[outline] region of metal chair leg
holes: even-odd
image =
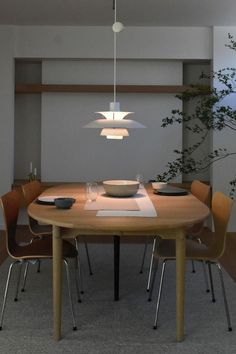
[[[166,260],[164,260],[162,264],[161,276],[160,281],[158,293],[156,309],[155,317],[154,322],[153,329],[157,329],[157,324],[159,312],[161,296],[162,292],[164,276],[165,272]]]
[[[89,269],[89,274],[92,275],[93,275],[91,264],[90,259],[88,248],[87,242],[85,240],[84,243],[86,252],[88,265]]]
[[[18,301],[19,283],[20,285],[21,274],[23,263],[24,262],[20,262],[18,276],[16,287],[16,290],[14,300],[15,302]]]
[[[158,238],[154,237],[152,251],[151,259],[149,269],[148,281],[147,286],[147,292],[149,292],[150,288],[151,279],[153,266],[153,260],[154,256],[153,255],[155,250],[156,244],[156,239]]]
[[[206,287],[206,292],[208,293],[210,292],[208,280],[206,269],[206,262],[204,261],[202,261],[203,273],[205,281]]]
[[[79,255],[79,245],[78,240],[77,238],[73,239],[75,240],[75,244],[77,252],[77,258],[76,256],[77,264],[77,268],[79,276],[79,283],[80,293],[82,294],[84,293],[83,288],[83,281],[81,267]]]
[[[77,273],[78,273],[77,259],[75,258],[75,281],[77,293],[78,301],[80,303],[82,302],[80,294],[79,281],[78,279],[79,277]]]
[[[148,301],[150,302],[152,300],[152,296],[155,280],[158,268],[159,259],[158,261],[158,259],[154,259],[153,271],[152,280],[149,293]]]
[[[13,266],[17,263],[19,263],[19,261],[14,261],[16,262],[12,262],[9,267],[7,279],[5,288],[3,301],[1,313],[0,322],[0,330],[2,330],[4,314],[5,312],[6,301],[8,292],[9,285],[12,272],[12,270]]]
[[[37,272],[40,273],[41,269],[41,262],[39,259],[38,262]]]
[[[72,317],[73,323],[73,330],[77,330],[76,322],[74,313],[73,300],[72,302],[71,286],[70,281],[69,268],[68,263],[66,259],[63,259],[65,265],[67,280],[68,288],[68,292],[70,303]]]
[[[203,268],[203,273],[205,281],[206,287],[206,292],[210,293],[208,292],[210,292],[208,280],[206,269],[206,263],[205,261],[201,261]],[[202,243],[202,242],[200,238],[197,238],[197,240],[201,245]],[[212,288],[213,288],[213,284],[212,277],[211,275],[211,280],[210,278]],[[209,274],[210,276],[210,272],[209,270]],[[214,302],[216,301],[211,300]],[[209,262],[208,264],[210,264]],[[213,292],[214,294],[214,291]]]
[[[220,279],[222,290],[224,302],[226,315],[228,327],[228,331],[232,331],[232,327],[230,317],[228,305],[226,294],[224,283],[222,271],[221,267],[219,263],[217,263],[217,265],[219,272]]]
[[[191,262],[192,266],[192,273],[195,273],[196,272],[195,267],[193,259]]]
[[[25,290],[26,281],[28,272],[29,262],[26,262],[26,264],[24,272],[23,283],[21,291],[22,292],[26,291]]]
[[[212,297],[212,302],[215,302],[216,301],[215,298],[213,283],[212,273],[211,268],[211,264],[209,261],[208,263],[209,276],[210,280],[211,291]]]
[[[147,239],[146,237],[144,248],[142,259],[141,265],[139,273],[142,274],[143,272],[144,264],[146,256],[147,247],[148,241],[147,243]]]

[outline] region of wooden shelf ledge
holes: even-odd
[[[44,93],[55,92],[74,93],[87,92],[108,93],[113,92],[113,85],[107,85],[77,84],[16,84],[15,89],[15,93],[19,93],[23,94],[30,93]],[[124,93],[154,93],[175,94],[182,93],[188,90],[192,92],[199,90],[204,93],[204,92],[208,92],[209,88],[208,86],[197,86],[175,85],[116,85],[117,92]]]

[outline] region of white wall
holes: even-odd
[[[142,173],[146,181],[154,177],[163,170],[167,162],[173,159],[173,149],[182,147],[182,127],[177,125],[167,129],[161,128],[161,120],[168,115],[173,107],[181,109],[181,102],[175,98],[175,95],[139,94],[117,94],[122,110],[135,112],[131,117],[145,125],[147,129],[129,129],[130,136],[122,141],[108,140],[100,136],[100,130],[88,129],[82,127],[91,121],[102,116],[93,112],[108,110],[109,102],[113,100],[112,94],[96,93],[71,94],[67,93],[51,93],[42,95],[42,154],[41,177],[43,181],[74,181],[101,180],[115,178],[134,178],[137,172]],[[43,83],[77,83],[112,84],[113,74],[113,62],[109,60],[51,61],[44,61],[42,71]],[[118,62],[117,69],[118,73],[117,78],[119,84],[164,84],[182,85],[182,63],[177,61],[137,60],[123,60]]]
[[[81,27],[33,26],[21,26],[16,28],[15,56],[22,58],[113,58],[113,33],[110,27]],[[173,59],[210,59],[212,56],[212,30],[208,27],[127,27],[118,36],[117,47],[120,58]]]
[[[14,158],[13,154],[14,148],[14,64],[13,60],[14,48],[13,43],[14,35],[13,28],[6,26],[2,26],[0,30],[0,46],[1,50],[0,55],[0,167],[0,196],[11,189],[11,185],[13,178],[13,164]],[[0,224],[2,224],[2,215],[0,212]]]
[[[211,84],[209,79],[200,79],[201,74],[203,71],[206,75],[211,73],[211,66],[209,62],[207,63],[184,63],[184,85],[209,85]],[[200,138],[205,134],[205,130],[203,133],[194,134],[185,127],[194,126],[196,123],[204,127],[198,119],[198,121],[194,120],[183,124],[183,149],[191,147],[196,143],[199,142]],[[201,159],[205,156],[211,151],[212,147],[211,134],[207,138],[192,155],[197,160]],[[210,181],[210,170],[205,170],[197,173],[184,175],[183,178],[186,181],[191,181],[195,179]],[[196,106],[201,98],[197,97],[193,98],[189,101],[184,102],[183,109],[186,114],[194,114],[195,112]]]
[[[0,116],[1,123],[0,134],[0,163],[1,169],[0,190],[1,194],[7,192],[11,187],[13,181],[14,141],[14,58],[25,58],[30,59],[45,58],[43,59],[52,58],[74,59],[83,58],[112,58],[113,54],[113,35],[110,27],[78,27],[22,26],[0,26],[0,46],[1,50],[0,61],[0,105],[1,109]],[[120,35],[118,41],[118,50],[120,58],[143,59],[141,58],[164,59],[210,59],[212,55],[211,48],[212,44],[211,29],[206,27],[202,28],[162,27],[157,28],[151,27],[146,28],[141,27],[126,28]]]
[[[223,68],[230,67],[236,67],[236,51],[231,50],[224,45],[228,43],[228,33],[232,34],[236,40],[236,27],[214,27],[213,46],[213,70],[216,71]],[[221,160],[212,166],[212,182],[214,191],[218,190],[228,194],[230,190],[229,181],[236,177],[236,156]],[[236,152],[235,132],[229,129],[223,129],[225,130],[213,133],[213,148],[225,147],[232,152]],[[229,105],[234,109],[236,109],[236,95],[233,94],[222,102],[224,105]],[[236,227],[236,208],[235,205],[231,219],[230,228],[231,231],[235,231]],[[214,81],[215,88],[216,87],[222,88],[217,81]]]

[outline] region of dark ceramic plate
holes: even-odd
[[[35,203],[43,205],[55,205],[55,199],[70,199],[72,202],[73,204],[76,200],[73,198],[67,197],[63,197],[55,196],[53,197],[40,197],[37,199],[36,199]]]
[[[35,203],[42,205],[55,205],[55,202],[53,201],[45,201],[38,199],[36,199]]]
[[[167,188],[165,189],[155,190],[154,193],[159,195],[168,196],[181,196],[188,195],[188,191],[184,189],[178,188]]]

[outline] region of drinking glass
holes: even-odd
[[[144,178],[142,174],[138,173],[137,173],[135,178],[137,182],[138,180],[139,184],[139,187],[142,188],[143,186]]]
[[[86,183],[86,191],[87,201],[91,202],[96,201],[98,193],[98,187],[97,183],[93,183],[95,182],[91,183]]]

